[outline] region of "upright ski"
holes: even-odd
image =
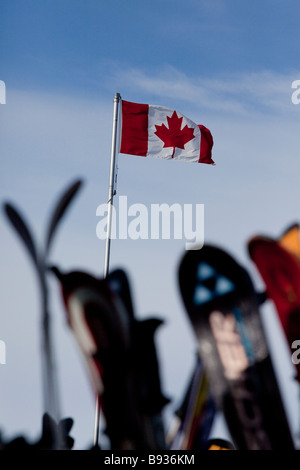
[[[280,245],[288,251],[294,256],[295,256],[299,263],[300,263],[300,225],[297,223],[293,223],[283,232],[278,241]]]
[[[285,236],[282,242],[263,236],[256,236],[251,239],[248,244],[248,249],[250,257],[257,268],[266,286],[267,297],[274,302],[281,324],[289,346],[292,352],[292,345],[295,340],[299,340],[300,336],[300,263],[296,256],[297,250],[296,238],[291,244]],[[296,363],[297,374],[296,379],[300,382],[300,365]]]
[[[179,283],[184,304],[198,341],[199,353],[208,375],[211,391],[217,405],[223,412],[235,446],[239,449],[258,450],[295,449],[276,380],[258,309],[258,300],[248,273],[227,253],[218,247],[206,245],[200,250],[193,250],[185,253],[179,267]]]
[[[208,378],[198,354],[197,354],[195,367],[191,379],[189,383],[182,402],[180,406],[177,410],[171,424],[169,432],[167,436],[167,442],[169,450],[202,450],[207,448],[207,444],[212,426],[215,418],[216,408],[214,401],[209,388]]]
[[[161,415],[162,408],[169,401],[161,394],[158,364],[153,336],[161,321],[156,319],[137,321],[134,317],[133,307],[128,280],[125,273],[120,270],[113,272],[105,279],[99,279],[85,272],[75,271],[64,274],[56,267],[51,267],[62,285],[62,294],[66,310],[68,323],[75,336],[86,362],[95,393],[98,399],[105,418],[106,433],[110,440],[112,450],[156,450],[165,448],[164,434]]]

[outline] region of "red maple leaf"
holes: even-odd
[[[172,159],[174,157],[175,149],[176,148],[184,149],[186,143],[193,139],[195,137],[193,128],[188,127],[187,125],[181,130],[183,116],[180,119],[177,115],[176,111],[174,111],[171,117],[167,116],[167,119],[169,128],[166,127],[165,124],[159,125],[155,125],[156,130],[155,135],[164,142],[163,148],[173,147]]]

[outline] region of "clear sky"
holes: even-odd
[[[249,270],[257,287],[261,287],[261,281],[247,255],[246,244],[251,235],[263,233],[276,237],[291,223],[299,220],[299,135],[300,107],[292,103],[292,82],[300,78],[298,55],[300,38],[299,27],[300,4],[297,0],[255,0],[251,2],[232,0],[153,0],[149,1],[55,0],[2,0],[0,4],[0,79],[6,83],[6,105],[0,104],[1,202],[12,201],[21,209],[31,226],[37,240],[42,244],[46,225],[54,200],[73,179],[80,177],[85,183],[58,232],[51,254],[51,261],[66,270],[77,268],[102,276],[105,244],[96,237],[97,206],[107,201],[114,93],[119,92],[124,100],[160,105],[175,109],[210,129],[214,138],[213,158],[217,166],[191,164],[119,155],[118,195],[127,195],[129,204],[141,203],[149,207],[153,203],[205,204],[205,241],[217,244],[226,249]],[[6,343],[7,363],[0,366],[1,395],[0,410],[0,428],[8,438],[22,432],[34,439],[39,433],[42,410],[39,297],[35,275],[28,257],[2,213],[0,218],[1,286],[0,339]],[[116,240],[112,242],[111,267],[123,267],[130,276],[138,317],[145,318],[154,314],[166,320],[157,335],[163,390],[171,398],[170,413],[177,406],[193,367],[196,343],[179,295],[177,280],[178,265],[184,252],[184,240]],[[92,441],[94,406],[90,384],[73,337],[68,329],[55,280],[49,279],[62,414],[75,419],[73,434],[77,447],[86,448]],[[269,302],[263,309],[263,315],[291,426],[294,433],[298,430],[298,391],[292,379],[291,358],[279,327],[274,307]]]

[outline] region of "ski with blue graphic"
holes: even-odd
[[[241,450],[271,450],[279,449],[294,450],[294,445],[273,368],[259,311],[258,300],[251,280],[246,270],[241,266],[227,253],[218,247],[205,245],[202,249],[187,251],[181,261],[179,269],[179,283],[183,301],[197,338],[199,354],[208,376],[211,392],[218,407],[223,413],[235,447]]]

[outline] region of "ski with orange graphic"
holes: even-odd
[[[258,271],[266,286],[266,297],[274,303],[283,331],[292,354],[293,354],[294,342],[299,340],[300,334],[300,228],[298,224],[292,224],[278,240],[267,236],[259,235],[251,238],[248,242],[248,252],[251,259]],[[300,366],[298,360],[295,364],[296,373],[295,378],[300,384]]]
[[[258,300],[251,280],[246,270],[241,266],[227,253],[218,247],[206,245],[202,249],[187,251],[181,261],[179,269],[179,282],[182,298],[188,315],[194,329],[198,344],[198,350],[208,376],[211,392],[219,409],[223,411],[233,442],[237,449],[250,450],[295,449],[273,368],[259,311]]]

